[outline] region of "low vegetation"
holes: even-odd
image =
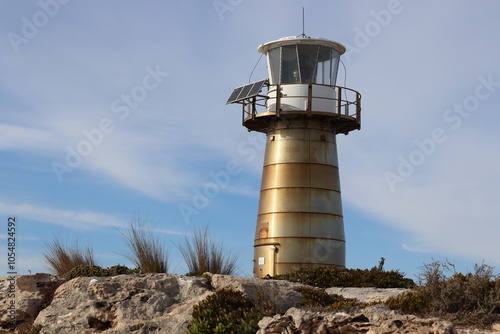
[[[245,296],[240,292],[227,289],[222,289],[217,291],[212,295],[195,306],[193,310],[193,318],[185,334],[202,334],[225,333],[246,334],[255,333],[258,329],[258,322],[265,316],[271,316],[277,313],[277,310],[265,303],[257,306],[252,300]]]
[[[326,293],[323,289],[308,287],[298,287],[294,289],[302,294],[305,299],[302,305],[306,307],[310,307],[314,309],[321,308],[327,308],[327,310],[342,310],[349,309],[355,307],[363,307],[366,306],[352,299],[347,299],[340,295],[335,294],[331,294]]]
[[[400,295],[395,297],[391,297],[383,303],[395,310],[400,310],[407,314],[421,315],[425,315],[429,310],[430,300],[420,293],[416,291],[407,291]]]
[[[126,274],[136,274],[141,273],[140,269],[130,269],[125,266],[117,265],[107,268],[103,268],[99,266],[93,265],[79,265],[74,267],[65,278],[69,280],[73,279],[77,277],[104,277],[121,275]]]
[[[146,227],[145,223],[138,217],[130,221],[128,232],[122,233],[129,251],[123,254],[133,263],[133,265],[140,269],[142,273],[166,273],[168,270],[168,253],[159,237]]]
[[[293,282],[299,282],[305,284],[323,288],[334,287],[366,287],[389,288],[411,288],[415,286],[413,279],[405,278],[405,274],[397,270],[385,271],[376,268],[361,270],[363,269],[352,269],[325,267],[318,267],[314,268],[311,267],[307,268],[302,268],[292,272],[272,277],[272,279],[276,279],[287,280]]]
[[[46,268],[52,273],[57,276],[64,277],[75,267],[79,265],[96,265],[95,257],[92,249],[88,246],[82,249],[76,241],[73,245],[64,244],[57,236],[51,243],[46,243],[44,246],[43,256],[47,264]]]
[[[420,299],[428,302],[423,309],[423,313],[448,319],[458,324],[486,327],[496,322],[500,322],[500,276],[493,273],[494,268],[485,264],[475,265],[474,270],[465,274],[456,272],[454,265],[448,262],[440,261],[435,261],[429,264],[425,264],[419,277],[419,285],[416,291]]]
[[[214,241],[210,234],[208,227],[202,228],[195,228],[191,237],[186,236],[183,243],[176,245],[181,253],[183,258],[187,265],[189,271],[188,275],[194,275],[199,276],[206,272],[209,272],[215,274],[234,275],[236,269],[237,257],[234,253],[228,252],[225,248],[223,243]]]
[[[399,271],[383,271],[381,267],[375,267],[369,270],[354,269],[318,268],[305,268],[272,278],[297,282],[321,288],[336,287],[367,287],[390,288],[408,288],[408,291],[396,297],[389,298],[385,303],[392,309],[421,316],[438,317],[452,321],[456,324],[470,326],[487,327],[496,322],[500,322],[500,275],[494,275],[492,267],[484,264],[476,265],[473,272],[464,274],[456,272],[452,263],[441,261],[435,261],[423,266],[421,272],[418,276],[417,284],[412,280],[407,278]],[[302,293],[306,300],[303,306],[319,307],[338,310],[347,309],[351,307],[365,307],[371,305],[357,302],[334,295],[329,295],[321,289],[304,287],[296,289]]]
[[[113,276],[118,274],[157,273],[168,273],[168,253],[162,241],[154,231],[148,228],[139,216],[130,221],[127,231],[121,233],[128,249],[123,255],[132,262],[136,269],[132,270],[119,265],[104,269],[97,265],[93,250],[89,247],[81,248],[76,241],[73,245],[64,244],[57,236],[51,243],[45,244],[45,250],[43,254],[47,264],[47,269],[52,273],[63,278],[85,276]],[[189,271],[188,275],[200,276],[204,273],[209,272],[215,274],[235,275],[237,265],[237,256],[226,248],[222,242],[215,242],[210,233],[208,227],[195,229],[191,236],[185,238],[184,242],[177,245],[187,265]],[[100,272],[106,269],[110,272]]]

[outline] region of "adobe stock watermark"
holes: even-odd
[[[179,211],[185,223],[189,224],[193,215],[197,215],[210,204],[211,200],[215,199],[220,193],[230,185],[232,178],[240,174],[244,169],[241,163],[236,160],[229,160],[224,169],[216,171],[211,171],[207,174],[211,180],[200,187],[193,187],[192,192],[193,196],[189,204],[183,203],[178,205]],[[252,162],[265,147],[266,139],[264,135],[254,134],[246,138],[246,140],[239,144],[237,148],[237,153],[248,163]]]
[[[448,137],[446,128],[438,127],[432,130],[427,138],[414,140],[415,149],[406,155],[398,155],[398,165],[394,171],[385,171],[384,177],[391,192],[396,192],[396,185],[403,182],[414,174],[417,167],[422,166],[427,160],[432,155],[436,152],[439,145],[447,141]],[[472,94],[465,97],[461,103],[455,103],[449,108],[444,111],[442,118],[445,124],[453,130],[459,129],[463,123],[464,120],[470,117],[479,110],[482,101],[487,100],[496,90],[500,86],[500,82],[494,81],[492,74],[490,74],[486,77],[480,75],[477,80],[479,81]]]
[[[40,29],[44,28],[59,12],[62,5],[65,5],[71,2],[71,0],[41,0],[37,2],[41,10],[36,11],[31,17],[24,16],[21,18],[22,24],[20,30],[20,34],[12,32],[7,33],[7,37],[14,52],[17,54],[19,53],[19,46],[27,44],[39,34]]]
[[[234,11],[235,8],[240,5],[245,1],[243,0],[213,0],[212,4],[220,20],[222,21],[226,18],[224,17],[225,13]]]
[[[404,7],[400,0],[391,0],[386,4],[386,8],[376,11],[372,9],[369,13],[372,19],[365,23],[363,27],[356,26],[354,29],[355,34],[353,40],[353,45],[344,42],[346,49],[346,53],[342,56],[346,63],[350,63],[352,61],[351,57],[355,54],[360,54],[373,40],[375,38],[380,35],[384,28],[386,28],[392,21],[395,16],[403,12]]]
[[[99,146],[103,143],[105,136],[110,134],[115,130],[116,126],[115,122],[110,118],[103,117],[98,123],[97,126],[89,130],[84,128],[81,132],[83,138],[73,147],[68,145],[65,147],[66,155],[63,162],[53,161],[51,165],[54,172],[60,183],[63,182],[63,178],[66,173],[70,173],[76,168],[81,165],[85,158],[92,154],[95,148]],[[155,69],[148,65],[145,69],[146,73],[143,77],[141,84],[134,86],[128,93],[124,93],[110,103],[110,111],[123,121],[130,115],[131,110],[136,109],[141,102],[145,100],[150,92],[158,88],[160,85],[169,74],[161,71],[160,65],[156,64]]]
[[[321,242],[316,242],[312,249],[313,253],[309,256],[305,256],[301,262],[304,264],[326,264],[331,263],[332,259],[338,260],[345,257],[345,241],[339,241],[337,236],[331,234],[327,234]]]

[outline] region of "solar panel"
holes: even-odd
[[[236,100],[241,100],[247,98],[249,96],[248,94],[250,90],[253,86],[253,83],[245,86],[244,86],[237,98]]]
[[[262,81],[255,82],[249,93],[249,96],[254,96],[258,94],[262,89],[267,80],[260,80]]]
[[[258,95],[267,81],[267,79],[263,80],[248,84],[247,85],[235,88],[231,94],[226,104],[234,103],[253,97]]]
[[[226,104],[233,103],[236,99],[240,93],[243,88],[244,87],[238,87],[234,89],[228,100]]]

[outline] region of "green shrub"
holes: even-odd
[[[108,268],[104,268],[94,265],[78,265],[71,270],[67,275],[67,279],[70,280],[77,277],[100,277],[115,276],[125,274],[135,274],[138,269],[130,269],[126,266],[118,265],[112,266]]]
[[[129,330],[132,331],[137,331],[141,329],[143,326],[144,328],[144,323],[140,323],[129,327]]]
[[[429,310],[430,301],[424,295],[419,292],[415,291],[408,291],[404,293],[395,297],[391,297],[384,302],[387,306],[394,310],[400,310],[405,313],[414,314],[424,314]]]
[[[341,310],[350,308],[355,307],[363,307],[366,306],[352,299],[347,299],[340,295],[334,294],[330,295],[323,290],[315,288],[309,287],[298,287],[293,290],[300,292],[304,296],[305,300],[303,303],[303,306],[317,307],[325,307],[332,310]]]
[[[404,278],[405,274],[396,270],[388,271],[381,271],[376,268],[371,270],[349,269],[330,267],[307,267],[271,278],[276,279],[281,279],[305,284],[323,288],[334,287],[366,287],[389,288],[409,288],[415,285],[412,279]]]
[[[143,273],[140,268],[134,268],[132,269],[128,268],[127,273],[129,275],[134,275],[141,274]]]
[[[216,292],[195,306],[193,310],[193,319],[189,325],[186,334],[202,334],[223,333],[246,334],[255,333],[258,329],[258,323],[264,316],[271,315],[275,315],[274,310],[267,310],[256,307],[252,300],[245,296],[241,292],[225,289],[221,289]]]
[[[107,269],[108,271],[108,275],[110,276],[114,276],[126,274],[131,274],[131,270],[125,266],[119,265],[114,265],[116,266],[112,266]]]
[[[301,293],[305,299],[303,303],[304,306],[316,306],[325,307],[332,304],[335,300],[328,294],[323,290],[317,289],[310,287],[298,287],[293,290]]]
[[[337,310],[337,311],[342,310],[346,310],[351,308],[358,307],[364,308],[364,307],[368,306],[368,304],[362,303],[360,303],[353,299],[347,299],[342,296],[338,295],[336,295],[335,301],[331,304],[327,306],[328,309]]]
[[[100,277],[109,276],[109,273],[107,269],[104,269],[99,266],[93,265],[79,265],[75,267],[69,272],[67,279],[69,280],[73,279],[77,277]]]

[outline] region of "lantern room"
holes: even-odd
[[[269,75],[269,80],[271,85],[282,84],[308,84],[335,85],[340,57],[345,51],[345,47],[338,43],[329,40],[317,38],[316,39],[308,38],[286,37],[275,41],[269,42],[260,46],[258,51],[267,55]]]
[[[289,117],[306,116],[310,118],[319,117],[328,121],[335,132],[347,134],[351,131],[360,129],[360,93],[346,87],[338,86],[336,82],[341,55],[345,53],[346,49],[342,44],[327,39],[300,36],[296,37],[286,37],[260,45],[258,51],[267,56],[268,78],[259,81],[235,88],[226,103],[239,103],[243,105],[242,111],[243,125],[251,131],[268,132],[270,123],[284,116]],[[267,92],[261,92],[263,88],[267,87]]]

